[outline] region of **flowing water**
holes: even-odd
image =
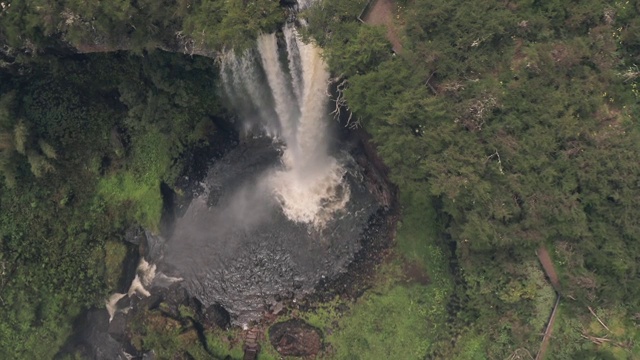
[[[169,238],[149,237],[149,254],[128,294],[147,295],[163,278],[164,285],[176,281],[205,306],[220,304],[230,312],[234,323],[243,325],[260,317],[266,306],[280,297],[301,296],[312,291],[319,282],[344,272],[360,247],[360,238],[371,216],[380,206],[364,185],[362,171],[342,144],[336,142],[332,133],[335,123],[329,116],[327,91],[329,75],[318,48],[301,42],[293,25],[286,25],[281,34],[266,34],[259,37],[255,48],[242,54],[228,53],[221,57],[221,75],[223,90],[230,106],[238,115],[237,125],[245,133],[243,142],[211,166],[202,185],[203,191],[193,199],[183,216],[176,220],[174,230]]]

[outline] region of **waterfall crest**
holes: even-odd
[[[349,187],[343,180],[345,173],[344,167],[328,153],[328,98],[326,94],[329,78],[329,74],[318,47],[301,42],[293,24],[288,24],[283,29],[284,44],[280,45],[276,33],[260,35],[257,41],[257,49],[246,51],[241,57],[230,53],[223,54],[221,70],[224,89],[231,105],[239,112],[245,131],[264,133],[283,143],[282,169],[273,172],[267,180],[284,213],[290,220],[309,224],[317,228],[322,227],[332,215],[344,207],[349,200]]]

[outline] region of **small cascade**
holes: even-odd
[[[118,301],[119,301],[126,296],[127,296],[127,294],[119,293],[113,293],[106,302],[106,308],[109,315],[109,321],[110,323],[113,319],[117,310],[118,310],[117,305]]]
[[[184,280],[182,278],[172,277],[156,271],[157,268],[155,264],[150,263],[143,258],[141,258],[136,270],[136,274],[127,292],[128,293],[114,293],[104,302],[109,315],[109,321],[110,323],[118,310],[117,303],[126,296],[130,297],[135,296],[148,297],[151,295],[150,288],[153,286],[167,287],[173,283]]]

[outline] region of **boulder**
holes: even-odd
[[[207,307],[204,313],[204,323],[211,327],[216,326],[222,329],[227,329],[230,327],[231,319],[229,312],[220,305],[215,303],[214,305]]]
[[[316,328],[308,324],[301,320],[293,319],[287,321],[275,324],[269,328],[269,333],[270,341],[272,345],[278,352],[281,356],[293,356],[300,357],[316,355],[322,348],[322,339],[321,332]]]

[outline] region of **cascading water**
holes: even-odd
[[[283,30],[286,47],[287,65],[283,64],[276,34],[261,35],[257,42],[258,57],[252,50],[240,57],[230,54],[225,55],[222,61],[224,88],[232,104],[239,109],[253,108],[262,109],[265,103],[265,93],[271,94],[275,114],[259,110],[254,116],[246,114],[242,121],[252,121],[255,128],[255,115],[259,117],[259,126],[268,134],[278,134],[286,146],[283,161],[284,168],[271,175],[270,182],[284,212],[291,220],[310,224],[319,228],[348,202],[350,193],[347,184],[342,181],[346,171],[336,159],[328,154],[327,143],[328,120],[326,91],[329,79],[329,74],[317,48],[301,42],[293,25],[288,24]],[[269,91],[260,88],[258,76],[246,76],[255,73],[259,65],[263,70]],[[247,69],[247,64],[254,62],[251,70]]]
[[[193,199],[183,215],[175,221],[172,235],[166,239],[150,236],[146,258],[153,266],[153,272],[161,275],[150,280],[140,277],[143,286],[136,287],[133,293],[145,295],[162,279],[182,279],[178,283],[205,306],[220,305],[229,311],[235,324],[245,324],[260,317],[266,305],[281,297],[301,296],[312,291],[321,280],[334,277],[343,272],[361,246],[360,239],[370,217],[380,206],[363,181],[364,174],[347,150],[351,145],[342,142],[337,148],[330,128],[336,124],[329,119],[327,88],[329,75],[318,48],[301,42],[292,24],[283,27],[282,35],[266,34],[259,37],[255,48],[240,55],[229,52],[221,56],[220,77],[229,105],[238,115],[238,128],[245,133],[242,143],[214,162],[202,184],[203,191]],[[119,295],[112,298],[110,304],[118,300]]]

